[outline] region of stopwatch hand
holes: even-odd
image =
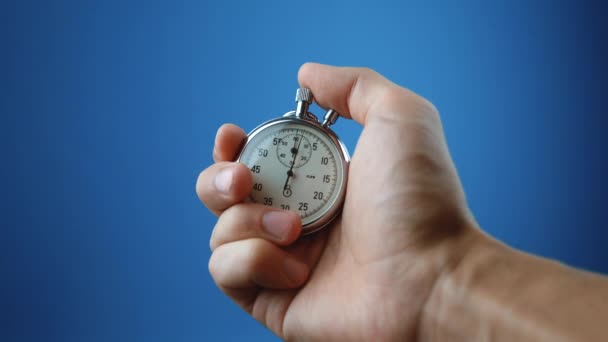
[[[290,169],[287,173],[287,178],[284,185],[283,190],[285,191],[287,188],[290,177],[294,174],[293,173],[290,167]]]
[[[294,141],[294,145],[292,149],[293,158],[291,163],[290,168],[287,172],[287,178],[285,182],[283,190],[285,191],[287,188],[289,180],[293,175],[293,169],[298,152],[301,140],[301,137],[300,139],[295,139]],[[296,138],[298,134],[298,130],[296,130]],[[297,147],[296,145],[297,142]]]

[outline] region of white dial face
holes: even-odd
[[[251,197],[251,201],[277,208],[290,210],[299,214],[302,219],[303,225],[316,221],[331,209],[340,195],[344,166],[337,146],[332,140],[319,130],[307,125],[290,122],[281,122],[269,126],[255,133],[245,147],[240,156],[239,160],[248,166],[252,173],[254,181]]]

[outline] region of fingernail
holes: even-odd
[[[232,183],[233,176],[233,172],[232,168],[228,167],[229,168],[222,169],[216,176],[214,181],[216,189],[220,192],[225,194],[229,194]]]
[[[306,278],[308,274],[308,266],[292,258],[285,258],[284,261],[284,267],[285,273],[288,279],[294,284],[301,284]]]
[[[278,240],[285,240],[288,236],[293,226],[293,215],[287,212],[275,211],[270,211],[265,213],[262,220],[263,229],[266,233]]]

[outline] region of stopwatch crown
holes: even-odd
[[[308,88],[298,88],[296,94],[295,102],[305,102],[309,104],[313,103],[313,96],[312,91]]]
[[[311,90],[307,88],[298,88],[296,94],[296,98],[297,106],[295,115],[300,118],[304,118],[307,116],[308,112],[309,105],[313,103],[313,95]]]
[[[333,109],[330,108],[325,115],[324,118],[322,125],[322,126],[326,128],[334,124],[339,117],[340,115],[338,112]]]

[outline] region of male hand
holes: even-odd
[[[197,183],[197,192],[202,202],[219,217],[210,242],[213,253],[209,262],[209,269],[218,286],[241,307],[283,339],[313,341],[363,341],[414,340],[418,336],[427,301],[444,275],[452,271],[478,236],[474,220],[469,213],[457,174],[450,158],[437,111],[432,104],[408,90],[395,85],[372,70],[359,68],[340,68],[316,64],[304,64],[298,74],[300,85],[311,89],[320,106],[334,109],[364,126],[350,165],[348,185],[342,216],[318,233],[298,239],[301,228],[299,217],[294,213],[243,201],[251,192],[252,178],[247,166],[232,162],[246,134],[237,126],[225,125],[218,131],[214,151],[215,164],[202,172]]]

